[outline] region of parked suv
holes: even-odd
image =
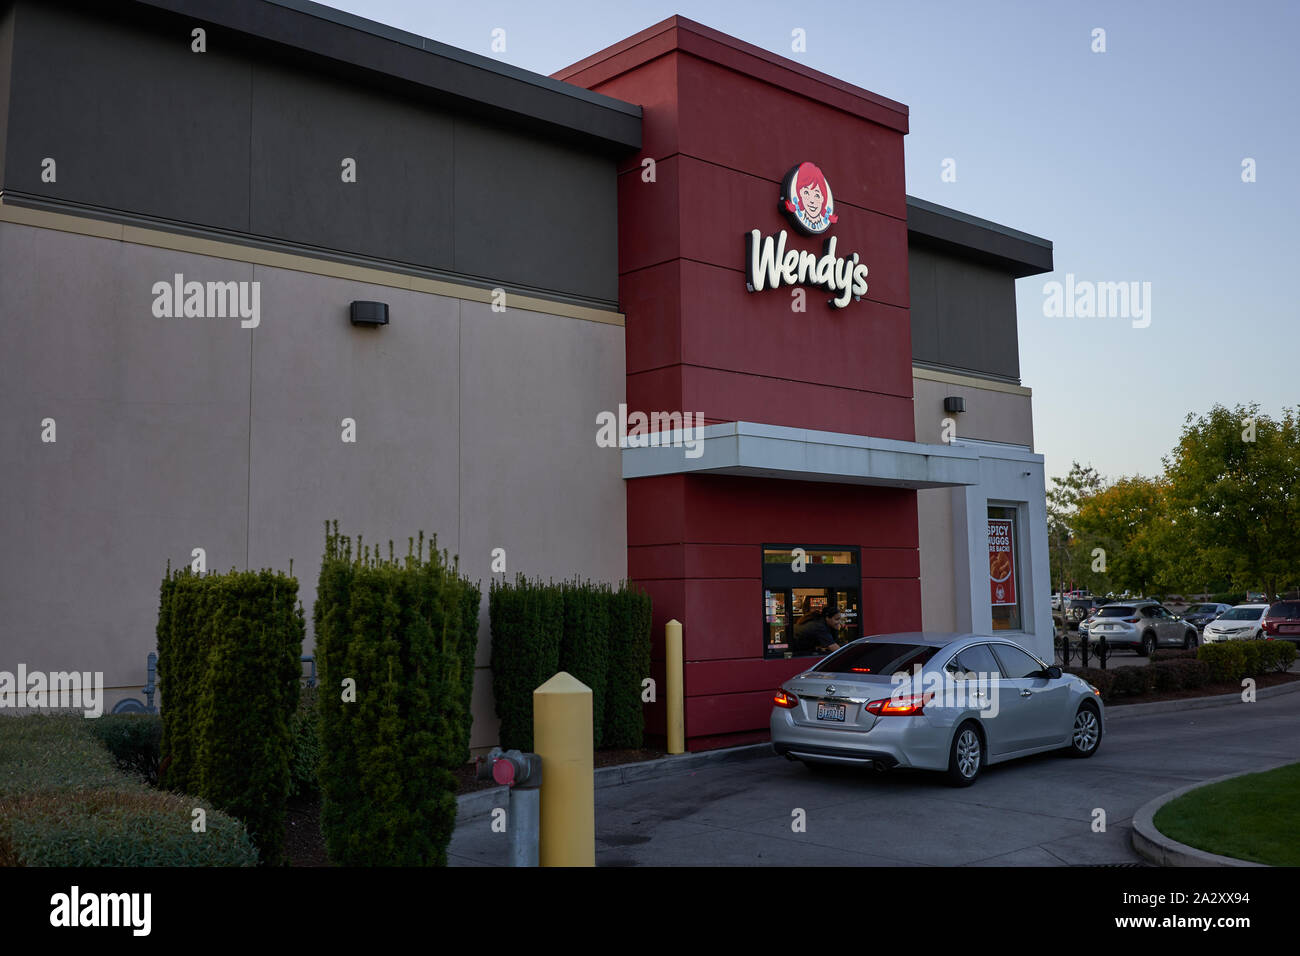
[[[1300,601],[1290,600],[1278,602],[1268,607],[1260,620],[1265,638],[1279,640],[1287,640],[1297,645],[1297,649],[1300,650]]]
[[[1089,630],[1090,639],[1095,640],[1105,637],[1109,647],[1131,647],[1141,656],[1148,656],[1156,646],[1179,646],[1189,649],[1199,645],[1197,628],[1155,601],[1105,605],[1091,619]]]

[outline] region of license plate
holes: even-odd
[[[817,719],[822,720],[844,722],[846,719],[846,705],[829,703],[819,702],[817,706]]]

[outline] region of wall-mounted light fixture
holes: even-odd
[[[959,413],[965,411],[965,402],[963,397],[957,396],[950,396],[944,398],[944,411],[949,412]]]
[[[369,301],[353,301],[351,305],[350,320],[354,326],[374,326],[385,325],[389,323],[388,307],[386,303]]]

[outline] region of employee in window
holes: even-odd
[[[838,630],[842,622],[841,611],[833,604],[828,603],[819,614],[805,616],[795,628],[795,647],[801,653],[825,653],[839,649]]]

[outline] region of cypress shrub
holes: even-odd
[[[529,580],[520,574],[513,585],[492,581],[489,591],[492,678],[496,712],[500,720],[500,745],[505,749],[533,750],[533,691],[560,670],[560,652],[565,623],[563,594],[558,586]]]
[[[564,628],[560,652],[559,670],[567,672],[592,690],[593,747],[602,747],[606,714],[606,691],[609,675],[610,589],[605,585],[595,585],[590,582],[575,581],[561,585],[564,614]]]
[[[169,574],[162,587],[158,631],[159,649],[158,678],[162,695],[161,786],[201,797],[243,821],[260,852],[263,864],[283,863],[284,809],[288,789],[291,748],[290,720],[297,706],[304,623],[295,578],[268,570],[199,575],[187,568]]]
[[[314,616],[321,681],[320,719],[322,826],[330,859],[339,865],[444,865],[456,814],[454,767],[468,754],[470,719],[469,702],[480,593],[431,541],[427,559],[421,532],[418,551],[412,538],[405,558],[382,557],[377,549],[338,533],[336,522],[332,531],[328,524]]]
[[[492,653],[493,690],[500,722],[500,745],[506,749],[533,749],[533,691],[561,669],[591,687],[593,700],[593,746],[611,748],[637,748],[642,745],[644,729],[641,681],[650,674],[651,601],[647,593],[623,583],[617,591],[604,584],[574,581],[558,585],[531,581],[519,574],[513,584],[493,581],[488,595]]]
[[[651,600],[647,593],[623,581],[619,589],[606,594],[609,622],[609,665],[605,719],[604,742],[606,747],[632,749],[642,747],[644,732],[644,715],[642,698],[642,682],[650,673],[652,611]]]
[[[319,687],[304,687],[301,692],[298,706],[290,722],[290,729],[293,742],[290,766],[290,783],[288,797],[292,799],[314,794],[319,791],[319,768],[321,752],[319,733]]]

